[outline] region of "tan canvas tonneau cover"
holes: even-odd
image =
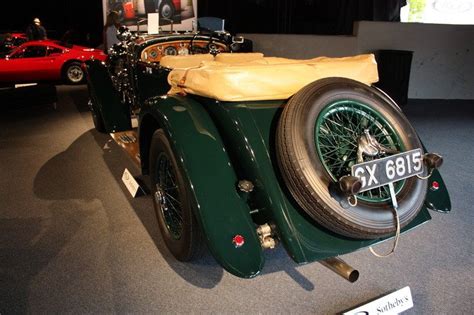
[[[210,54],[193,54],[195,55],[177,56],[163,56],[160,61],[160,66],[173,69],[176,68],[185,68],[196,67],[200,65],[204,61],[214,61],[214,56]]]
[[[183,92],[207,97],[223,101],[245,101],[285,99],[290,97],[306,85],[316,80],[329,77],[341,77],[353,79],[369,85],[378,81],[377,65],[373,54],[367,54],[350,57],[338,58],[319,57],[313,59],[301,60],[271,57],[265,57],[259,53],[241,54],[219,54],[213,59],[199,60],[194,58],[194,63],[179,61],[186,56],[175,56],[176,66],[171,62],[168,67],[173,68],[168,77],[168,82],[172,86],[170,94]],[[186,64],[188,67],[179,67],[179,64]]]

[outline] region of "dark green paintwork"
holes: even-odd
[[[428,209],[433,210],[439,212],[447,213],[451,211],[451,203],[450,199],[449,194],[439,171],[434,169],[432,176],[428,180],[428,191],[427,196],[425,201],[425,205]],[[433,181],[437,181],[439,184],[439,189],[435,190],[431,189]]]
[[[443,179],[442,178],[439,170],[435,169],[432,174],[428,180],[428,187],[427,194],[424,205],[429,209],[435,211],[445,213],[449,213],[451,210],[451,204],[450,197]],[[431,188],[434,181],[439,183],[439,189],[435,190]],[[423,142],[422,144],[424,152],[429,152],[424,144]]]
[[[236,186],[238,179],[231,164],[220,135],[213,122],[203,107],[193,99],[175,96],[171,97],[152,99],[143,106],[140,117],[139,135],[142,128],[147,129],[146,124],[151,122],[151,116],[167,134],[195,201],[196,216],[201,224],[209,248],[216,260],[229,272],[240,277],[250,278],[258,274],[263,266],[264,260],[262,250],[250,214],[250,209],[237,192]],[[238,234],[244,236],[245,244],[239,248],[235,248],[232,242],[233,237]]]
[[[138,63],[134,75],[141,110],[139,127],[142,161],[146,161],[150,134],[158,127],[163,129],[170,140],[195,201],[194,210],[203,230],[209,248],[216,259],[225,269],[236,276],[248,278],[256,276],[263,267],[264,258],[255,229],[259,224],[270,223],[275,226],[280,239],[290,256],[298,263],[310,262],[351,252],[381,242],[385,239],[369,240],[359,240],[342,237],[318,225],[299,208],[285,187],[278,171],[275,154],[275,132],[282,108],[286,101],[222,102],[194,96],[152,97],[166,92],[168,86],[163,83],[167,72],[155,66]],[[92,61],[87,64],[94,110],[101,111],[108,132],[131,129],[129,107],[121,103],[104,65],[97,61]],[[435,171],[430,181],[437,180],[441,187],[436,191],[429,190],[425,206],[418,215],[403,231],[409,230],[429,220],[428,208],[448,212],[451,206],[448,193],[439,173]],[[256,189],[247,196],[237,193],[237,181],[246,178],[254,183]],[[241,248],[235,248],[231,240],[236,234],[244,235],[246,242]],[[136,55],[146,46],[137,45]],[[145,130],[149,134],[142,138]]]
[[[283,101],[265,101],[246,103],[222,103],[202,98],[198,98],[210,113],[216,123],[239,179],[246,179],[251,181],[255,184],[255,188],[250,197],[249,203],[253,211],[259,211],[254,216],[255,221],[261,223],[268,221],[277,227],[279,236],[290,256],[298,263],[304,263],[344,254],[379,242],[382,240],[359,240],[342,237],[331,232],[313,222],[295,203],[284,186],[277,169],[274,145],[275,141],[274,136]],[[427,209],[423,208],[417,217],[404,231],[408,230],[425,222],[430,219]]]
[[[88,60],[86,63],[86,74],[88,78],[89,95],[90,95],[92,103],[92,109],[102,116],[106,132],[117,132],[131,129],[131,123],[130,108],[128,104],[123,104],[120,99],[120,96],[113,86],[110,76],[104,63],[98,60]]]

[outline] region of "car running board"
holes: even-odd
[[[125,150],[137,167],[140,167],[140,157],[138,140],[138,136],[136,130],[130,130],[126,131],[112,133],[110,134],[116,143]]]

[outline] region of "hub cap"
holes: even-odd
[[[67,71],[67,75],[70,81],[74,83],[77,83],[82,81],[83,77],[83,72],[80,66],[78,66],[74,65],[74,66],[69,67]]]
[[[161,11],[163,17],[169,19],[171,19],[172,18],[171,13],[172,15],[172,9],[170,5],[168,4],[164,4]]]

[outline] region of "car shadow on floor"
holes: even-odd
[[[145,196],[133,199],[121,181],[121,177],[126,167],[134,173],[139,172],[131,161],[117,145],[106,135],[92,130],[85,133],[78,138],[64,151],[58,154],[45,163],[38,172],[34,180],[34,192],[36,196],[42,199],[59,201],[82,200],[85,205],[95,200],[100,200],[109,226],[107,230],[119,229],[125,219],[129,214],[117,210],[118,204],[114,200],[126,198],[130,206],[121,208],[132,208],[156,246],[170,267],[184,279],[196,286],[204,288],[214,288],[222,278],[223,272],[222,268],[215,263],[212,258],[207,256],[192,263],[181,263],[175,260],[164,246],[159,232],[157,220],[149,197]],[[57,233],[69,228],[66,226],[55,232]],[[109,235],[101,235],[105,238],[112,237]]]
[[[166,247],[158,227],[158,223],[151,199],[151,196],[144,196],[138,198],[146,201],[145,206],[136,199],[130,199],[131,205],[157,247],[171,268],[184,279],[188,282],[202,288],[211,288],[217,285],[220,281],[223,275],[224,270],[215,260],[208,249],[205,250],[203,256],[191,262],[180,262],[175,259]],[[304,289],[311,292],[314,288],[314,284],[297,270],[298,265],[290,258],[282,246],[274,250],[268,250],[264,252],[266,262],[265,266],[259,275],[262,276],[283,271]],[[141,175],[138,169],[131,161],[123,150],[99,133],[92,129],[92,132],[99,146],[104,146],[104,141],[109,144],[111,150],[126,157],[128,162],[128,166],[124,164],[118,170],[115,163],[117,159],[112,155],[104,154],[104,159],[112,172],[122,174],[125,167],[131,170],[136,179],[145,186],[145,191],[150,191],[149,177]],[[125,195],[130,196],[121,182],[120,184]]]
[[[214,260],[210,255],[206,255],[190,263],[185,263],[177,261],[167,249],[161,236],[155,211],[152,205],[151,199],[149,195],[142,196],[137,198],[132,198],[122,182],[121,177],[126,167],[143,186],[145,191],[149,191],[148,176],[141,176],[139,170],[123,149],[118,146],[115,142],[111,140],[110,136],[99,133],[94,130],[90,131],[99,147],[106,148],[103,152],[103,159],[110,171],[114,176],[124,195],[126,195],[131,207],[134,211],[156,246],[167,263],[173,270],[189,283],[202,288],[213,288],[219,283],[223,275],[223,270]]]
[[[28,313],[29,305],[30,289],[35,285],[36,279],[41,278],[41,274],[75,234],[79,228],[85,214],[76,212],[69,209],[64,209],[60,202],[51,204],[51,218],[24,218],[0,219],[0,246],[1,250],[0,261],[0,277],[1,281],[0,290],[0,314],[23,314]]]
[[[161,238],[155,213],[149,196],[132,198],[121,180],[124,169],[128,168],[133,174],[138,177],[139,171],[130,158],[112,141],[108,135],[99,133],[94,130],[90,130],[79,137],[64,151],[58,154],[45,163],[38,172],[34,180],[34,194],[41,199],[51,200],[67,204],[72,200],[78,200],[89,210],[75,212],[76,218],[70,218],[75,222],[86,220],[91,210],[87,207],[95,200],[100,200],[101,207],[95,211],[105,212],[100,216],[108,219],[104,222],[109,225],[102,228],[104,234],[119,229],[125,224],[132,234],[139,234],[140,227],[133,225],[133,216],[129,219],[130,213],[126,210],[131,208],[138,219],[170,268],[182,278],[192,285],[202,288],[208,289],[216,287],[223,277],[224,271],[209,253],[196,261],[184,263],[178,261],[170,254]],[[296,269],[297,265],[287,256],[281,246],[278,250],[265,252],[266,264],[261,276],[283,271],[288,275],[304,289],[311,292],[315,286]],[[116,282],[121,283],[122,266],[118,266],[115,262],[111,262],[110,271],[114,276]],[[74,233],[74,229],[69,229],[69,223],[61,227],[54,226],[51,235],[65,233]],[[163,266],[151,264],[149,274],[166,272]],[[114,235],[100,234],[100,238],[108,240]],[[129,206],[120,205],[124,198]],[[129,255],[135,255],[131,247]],[[131,239],[131,243],[142,241]],[[129,226],[125,221],[130,220]],[[38,265],[35,269],[42,269]]]

